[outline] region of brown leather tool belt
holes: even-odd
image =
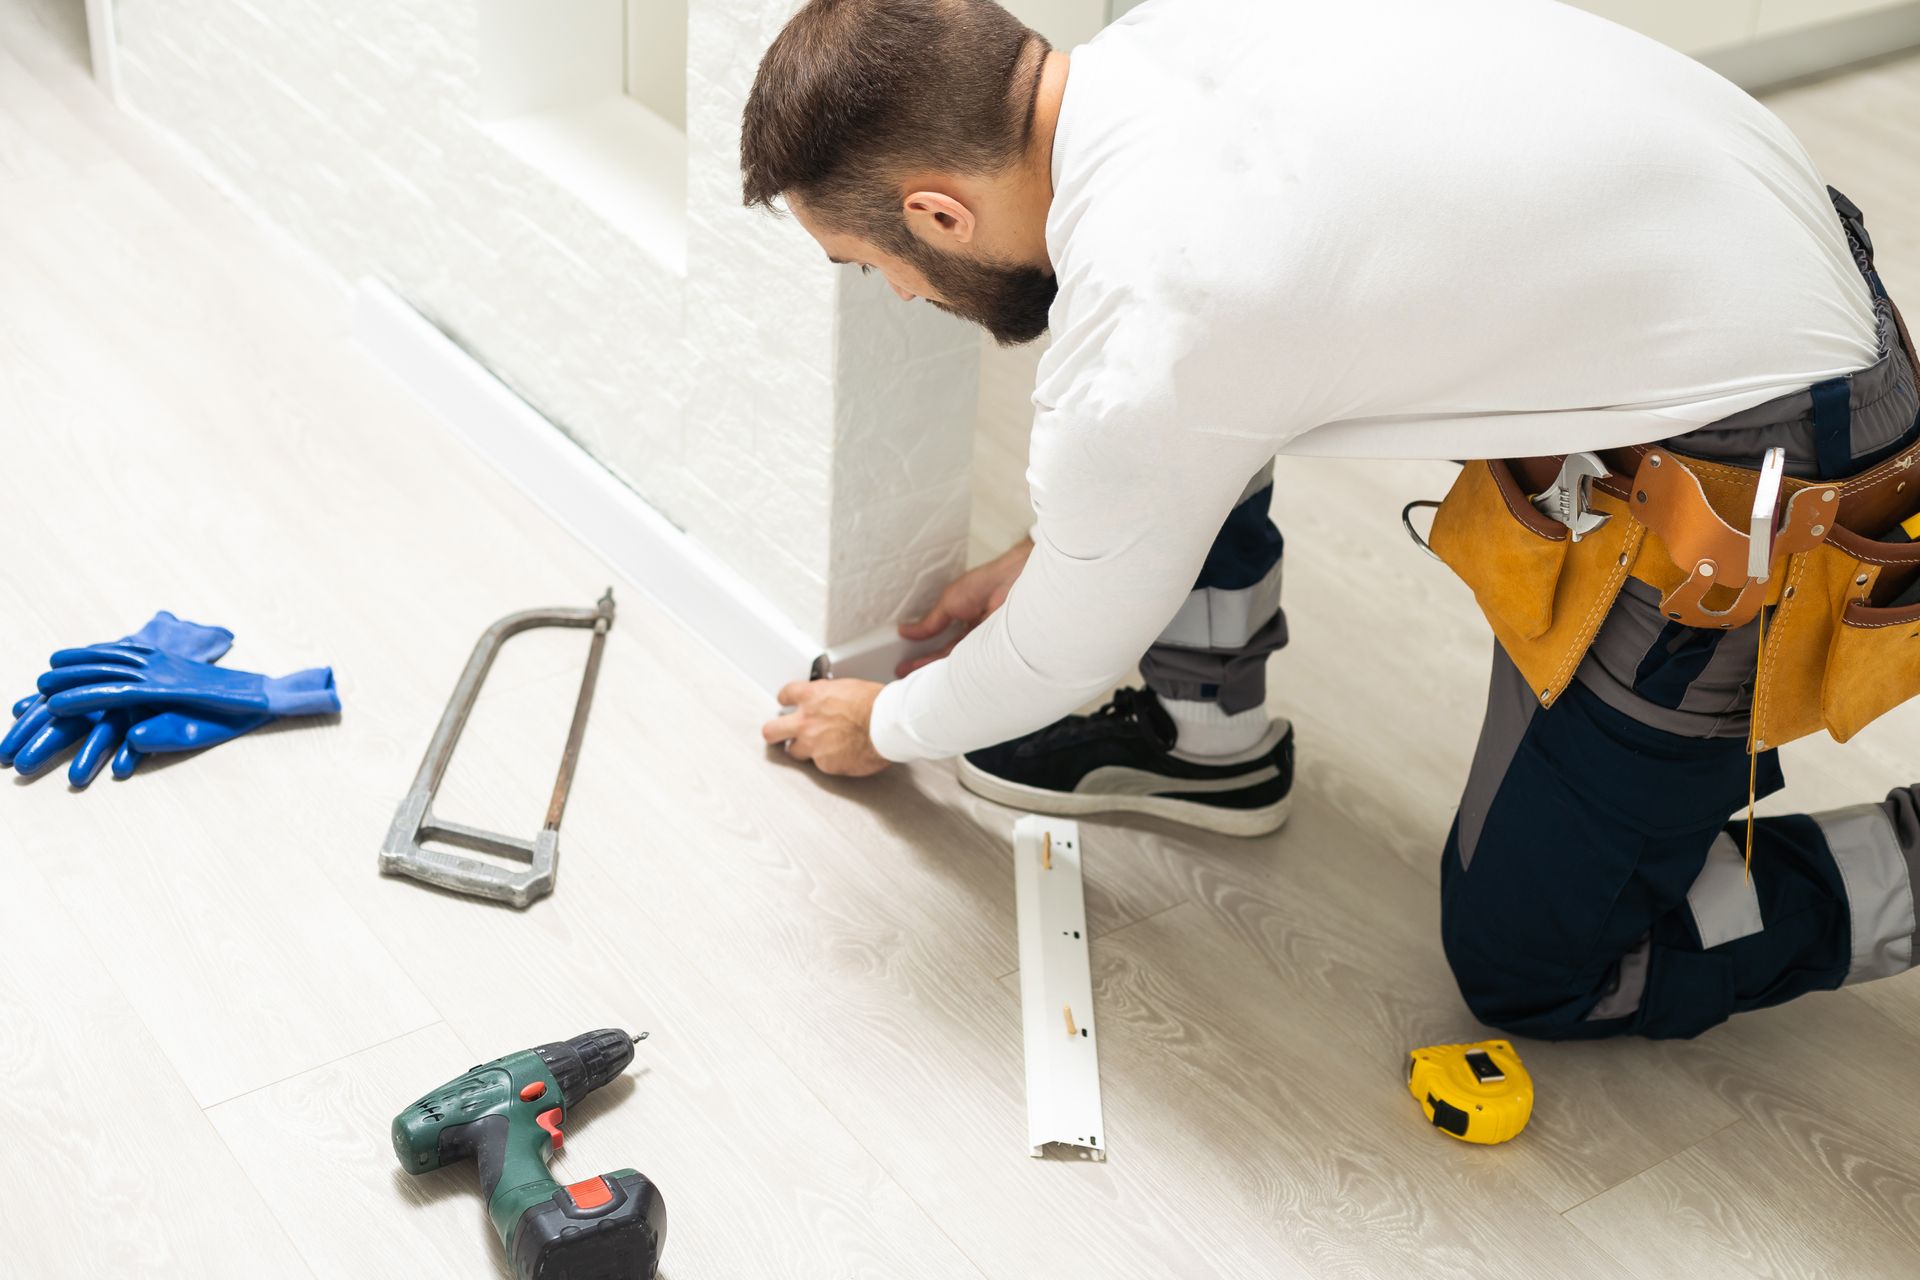
[[[1551,488],[1563,460],[1560,456],[1469,462],[1435,515],[1430,549],[1469,584],[1500,641],[1545,706],[1563,693],[1629,575],[1661,592],[1663,614],[1685,625],[1729,630],[1749,624],[1768,607],[1764,644],[1757,652],[1753,739],[1760,750],[1824,729],[1841,741],[1920,690],[1920,606],[1884,608],[1920,576],[1920,542],[1886,543],[1875,538],[1920,509],[1920,442],[1844,481],[1784,480],[1769,572],[1764,580],[1748,577],[1748,523],[1760,472],[1679,455],[1662,446],[1636,446],[1600,453],[1613,475],[1593,482],[1589,509],[1612,517],[1581,539],[1533,506],[1529,497]]]
[[[1585,509],[1562,476],[1563,456],[1468,462],[1435,516],[1428,548],[1468,582],[1501,643],[1544,705],[1551,706],[1567,687],[1629,576],[1659,591],[1665,618],[1687,626],[1733,631],[1765,615],[1757,642],[1751,744],[1757,752],[1824,729],[1843,742],[1872,720],[1920,693],[1920,604],[1891,607],[1920,577],[1920,541],[1879,541],[1920,509],[1920,442],[1841,480],[1783,479],[1771,522],[1754,510],[1762,473],[1646,444],[1599,453],[1611,476],[1587,478]],[[1894,333],[1882,335],[1883,352],[1897,346],[1920,380],[1920,364],[1911,335],[1873,268],[1872,243],[1857,205],[1829,188],[1855,260]],[[1581,535],[1534,506],[1531,497],[1551,493],[1556,511],[1581,526]],[[1822,444],[1821,469],[1830,475],[1845,469],[1847,457],[1827,458]],[[1756,524],[1772,544],[1754,557],[1750,534]],[[1819,428],[1821,384],[1809,391]]]

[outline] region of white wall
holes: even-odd
[[[1108,0],[1001,0],[1007,9],[1028,26],[1040,32],[1058,49],[1066,50],[1089,39],[1106,24],[1110,10]],[[1125,0],[1119,0],[1124,8]]]
[[[728,562],[822,647],[860,635],[922,602],[963,556],[978,349],[972,331],[928,308],[888,305],[881,283],[832,268],[795,224],[739,208],[737,154],[740,111],[760,55],[794,7],[793,0],[692,0],[688,23],[685,269],[643,246],[499,142],[484,125],[499,108],[483,103],[480,6],[501,0],[279,0],[270,6],[221,0],[118,0],[125,101],[200,151],[252,204],[349,279],[370,274],[388,283],[653,504]]]
[[[1580,7],[1644,32],[1682,51],[1693,54],[1711,54],[1786,33],[1821,27],[1904,7],[1908,0],[1659,0],[1571,0]]]
[[[669,121],[684,130],[685,122],[687,4],[682,0],[622,0],[625,17],[625,55],[629,75],[627,91]]]

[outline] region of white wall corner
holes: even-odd
[[[835,644],[887,627],[925,601],[965,561],[968,478],[976,401],[978,345],[972,329],[928,307],[904,305],[877,280],[834,268],[794,220],[742,207],[738,158],[740,119],[761,55],[792,14],[791,0],[694,5],[688,28],[689,241],[686,335],[693,365],[686,430],[687,464],[708,488],[734,487],[726,530],[688,523],[697,536],[745,570],[802,628]]]
[[[689,10],[687,103],[688,193],[687,277],[683,329],[689,383],[683,435],[687,469],[714,501],[697,503],[685,522],[691,533],[741,572],[803,632],[825,639],[828,623],[834,433],[833,340],[835,321],[833,270],[797,223],[743,207],[738,161],[740,120],[758,61],[791,9],[783,0],[738,0],[730,4],[697,3]]]

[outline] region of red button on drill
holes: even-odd
[[[564,1135],[560,1127],[562,1116],[562,1108],[557,1107],[541,1113],[536,1118],[536,1123],[550,1134],[553,1149],[558,1150],[563,1146]]]
[[[577,1208],[584,1210],[593,1210],[603,1207],[611,1202],[613,1198],[611,1189],[603,1177],[595,1177],[566,1187],[566,1191],[573,1200]]]
[[[519,1094],[520,1099],[524,1101],[533,1101],[538,1099],[546,1093],[546,1084],[542,1081],[536,1081],[525,1086]]]

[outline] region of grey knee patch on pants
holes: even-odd
[[[1761,932],[1764,927],[1757,889],[1750,876],[1743,849],[1724,831],[1714,841],[1686,899],[1703,951]]]
[[[1914,881],[1916,850],[1910,846],[1903,848],[1895,819],[1903,796],[1911,804],[1910,791],[1896,792],[1889,804],[1863,804],[1814,816],[1844,883],[1851,930],[1851,962],[1843,984],[1868,981],[1905,971],[1913,966],[1920,925],[1917,921]]]
[[[1585,1021],[1603,1021],[1626,1017],[1638,1012],[1644,1000],[1649,975],[1651,956],[1651,938],[1643,938],[1633,949],[1624,954],[1614,967],[1612,985],[1585,1016]]]

